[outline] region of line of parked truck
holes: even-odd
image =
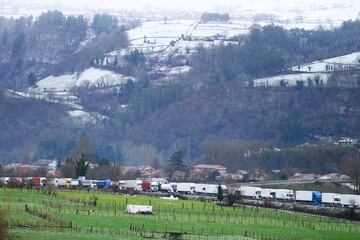
[[[151,192],[161,192],[185,194],[194,194],[217,195],[219,185],[215,184],[180,183],[170,183],[166,180],[161,178],[129,180],[122,180],[115,182],[108,179],[102,180],[93,180],[85,179],[85,177],[79,177],[78,179],[68,178],[59,178],[47,179],[42,177],[24,178],[12,178],[7,177],[3,178],[0,178],[0,182],[3,182],[4,185],[13,186],[26,186],[41,187],[50,186],[58,188],[69,189],[109,189],[115,186],[122,190],[146,191]],[[222,190],[226,192],[228,188],[224,185],[221,185]]]
[[[180,182],[168,182],[166,179],[160,178],[129,180],[122,180],[115,182],[108,179],[102,180],[90,180],[80,176],[78,179],[68,178],[59,178],[47,179],[43,177],[16,178],[2,177],[0,181],[3,185],[16,186],[24,186],[41,187],[50,186],[65,189],[109,189],[113,187],[117,187],[121,190],[128,190],[154,192],[174,193],[183,194],[217,196],[220,186],[225,195],[228,191],[227,185]],[[256,199],[265,199],[279,201],[297,202],[309,204],[320,205],[320,204],[327,205],[349,207],[360,207],[360,195],[331,193],[323,193],[316,191],[296,191],[289,189],[275,189],[246,186],[242,186],[239,188],[230,190],[240,196],[245,198]]]
[[[217,195],[219,186],[218,184],[209,184],[189,183],[185,182],[179,183],[169,183],[165,180],[156,181],[132,180],[119,180],[118,185],[119,189],[123,190],[128,189],[141,191],[164,192],[168,193],[191,194]],[[225,192],[227,192],[227,187],[224,185],[220,185],[221,189]]]
[[[274,189],[255,187],[245,186],[241,186],[238,191],[242,197],[257,199],[265,199],[282,201],[297,202],[318,205],[322,204],[325,205],[337,206],[350,207],[360,207],[360,195],[347,194],[329,193],[322,193],[318,191],[307,191],[303,190],[295,191],[288,189]]]

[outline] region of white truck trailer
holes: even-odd
[[[254,198],[258,199],[261,198],[261,188],[257,187],[251,187],[245,186],[241,186],[239,190],[241,195],[242,196],[247,197]]]
[[[1,177],[0,180],[2,182],[6,185],[9,184],[10,180],[10,177]]]
[[[59,178],[58,180],[57,178],[57,183],[56,183],[59,188],[70,188],[71,186],[72,179],[70,178]]]
[[[261,192],[261,197],[267,199],[271,199],[275,198],[275,191],[272,189],[263,189],[262,187]]]
[[[200,194],[204,194],[205,192],[205,185],[207,184],[195,184],[195,193]]]
[[[142,189],[142,180],[126,180],[125,183],[125,189],[128,189],[141,191]]]
[[[152,192],[156,192],[159,191],[159,183],[154,181],[150,183],[151,185],[151,190]]]
[[[275,193],[275,198],[279,200],[292,201],[294,201],[294,192],[293,190],[285,189],[273,189]]]
[[[80,180],[79,182],[80,186],[84,188],[93,189],[97,188],[96,180],[91,180],[83,179],[85,180]]]
[[[344,207],[359,207],[360,205],[360,195],[345,194],[341,194],[340,199],[340,204]]]
[[[174,190],[171,184],[161,184],[161,191],[164,192],[174,192]]]
[[[218,189],[219,185],[213,184],[205,184],[205,194],[210,195],[217,195],[218,191]]]
[[[195,183],[177,183],[177,192],[179,193],[190,194],[194,194],[195,190],[195,185],[196,187]]]
[[[218,193],[218,191],[219,185],[215,184],[205,184],[205,194],[212,195],[217,195]],[[224,193],[227,192],[227,187],[224,185],[220,185]]]
[[[326,205],[339,205],[340,203],[340,194],[334,193],[322,193],[322,203]]]
[[[308,203],[317,204],[321,204],[321,193],[317,191],[308,191],[302,190],[300,191],[296,191],[295,193],[295,197],[296,201]]]
[[[74,189],[79,187],[79,180],[77,180],[73,179],[72,181],[71,179],[71,186],[70,184],[71,188],[75,188]]]

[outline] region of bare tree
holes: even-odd
[[[360,194],[360,153],[358,149],[350,154],[345,158],[345,170],[348,175],[352,178],[354,187],[354,191],[356,194]]]
[[[79,138],[77,145],[73,151],[71,155],[72,158],[77,159],[81,157],[81,155],[83,155],[88,156],[92,151],[92,146],[90,138],[86,135],[84,135]]]
[[[74,177],[76,175],[75,170],[75,168],[71,158],[66,158],[68,159],[65,159],[64,163],[61,167],[60,170],[62,178],[63,177]]]

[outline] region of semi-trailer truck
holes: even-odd
[[[296,196],[296,201],[303,202],[305,202],[315,204],[321,204],[321,193],[317,191],[297,191],[295,192]]]

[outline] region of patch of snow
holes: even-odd
[[[237,35],[241,35],[249,33],[249,30],[247,25],[242,23],[231,23],[233,22],[225,23],[213,23],[209,22],[211,23],[206,23],[198,24],[198,25],[194,30],[192,34],[192,37],[196,38],[197,37],[203,37],[203,38],[217,35],[221,35],[225,37],[226,38],[232,37]]]
[[[345,69],[350,67],[354,65],[360,65],[360,52],[355,52],[350,54],[336,57],[322,60],[316,61],[306,64],[292,67],[292,71],[309,72],[333,71],[334,69],[345,68]],[[345,65],[350,65],[348,66]]]
[[[125,84],[129,79],[133,81],[135,81],[136,80],[132,77],[128,77],[111,71],[101,69],[93,68],[89,68],[82,72],[79,76],[77,80],[75,85],[78,86],[82,86],[87,85],[85,86],[105,87],[112,86],[116,85]]]
[[[302,81],[304,85],[304,86],[308,86],[310,81],[312,83],[311,84],[315,85],[315,80],[318,79],[320,84],[326,84],[330,75],[330,73],[299,73],[297,74],[291,74],[281,75],[270,77],[259,79],[254,80],[253,83],[255,87],[259,87],[264,86],[266,87],[271,86],[280,86],[282,81],[287,85],[285,86],[295,86],[297,85],[297,81]]]
[[[148,21],[143,23],[140,27],[129,30],[128,33],[129,39],[132,45],[137,46],[144,44],[144,40],[148,41],[151,43],[156,43],[156,45],[169,45],[171,40],[175,40],[181,37],[182,35],[187,33],[189,29],[193,26],[194,22],[193,20],[175,20],[171,21],[167,21],[166,24],[162,21]]]
[[[80,110],[76,110],[72,111],[69,111],[68,113],[70,116],[75,118],[76,117],[86,117],[86,118],[90,116],[90,114],[84,111]]]
[[[360,52],[355,52],[353,53],[336,57],[320,60],[305,64],[291,67],[290,70],[294,73],[290,74],[280,75],[276,76],[253,80],[254,85],[255,87],[262,86],[280,86],[281,81],[283,81],[289,86],[295,86],[297,83],[297,81],[303,81],[305,87],[311,84],[315,84],[315,78],[322,84],[327,84],[329,78],[333,71],[339,71],[357,69],[360,67]]]
[[[38,82],[37,83],[37,88],[35,88],[39,91],[68,91],[75,86],[77,79],[77,78],[75,74],[71,75],[53,76],[46,77]]]
[[[79,103],[79,99],[74,95],[68,92],[55,92],[49,91],[39,92],[31,88],[24,92],[10,90],[14,95],[14,97],[32,98],[34,99],[43,100],[47,102],[54,103],[59,103],[74,109],[83,109],[83,108]]]
[[[71,110],[73,111],[68,111],[69,116],[77,123],[82,124],[91,123],[95,123],[99,121],[104,121],[102,120],[109,119],[105,116],[101,115],[97,113],[92,113],[86,112],[82,110]]]
[[[64,93],[56,93],[59,92],[69,92],[72,88],[87,85],[85,86],[100,87],[109,87],[126,83],[130,78],[133,82],[137,80],[135,78],[126,76],[106,70],[94,68],[93,67],[87,69],[80,73],[75,73],[71,75],[51,76],[45,78],[39,81],[36,88],[29,88],[38,92],[51,91],[55,94],[66,94]]]

